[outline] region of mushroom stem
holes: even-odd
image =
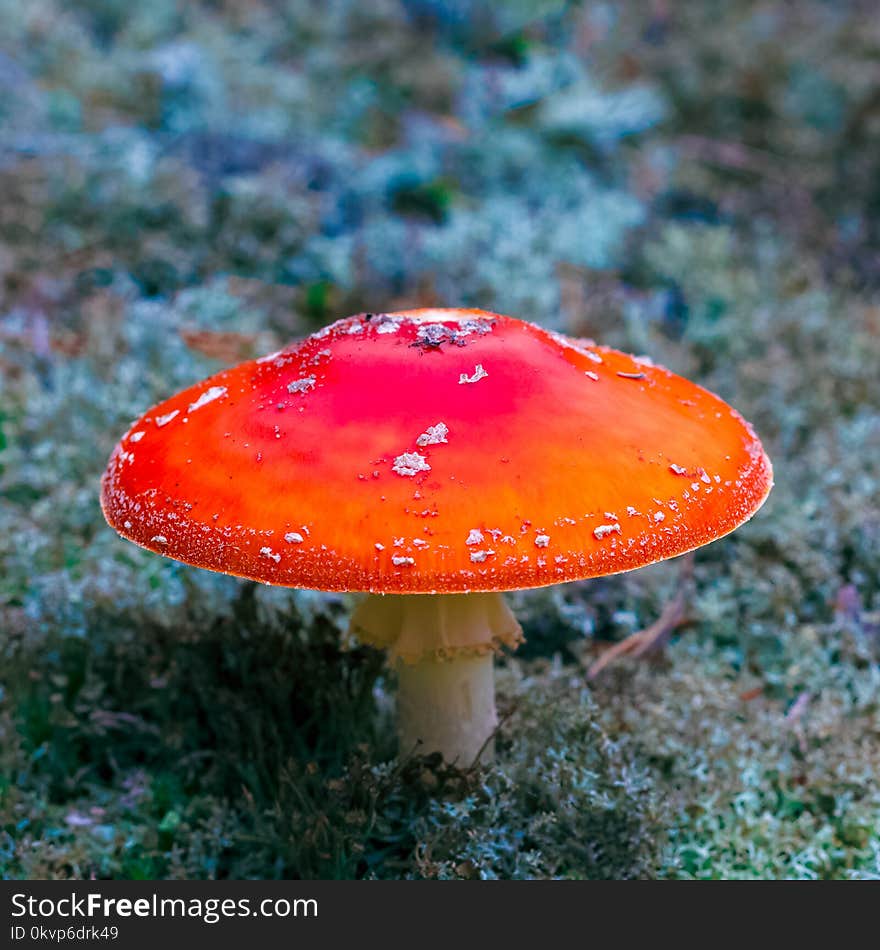
[[[399,675],[398,728],[401,755],[441,753],[445,760],[467,768],[479,758],[484,762],[492,757],[491,737],[497,725],[494,696],[493,655],[504,644],[514,649],[522,640],[521,628],[500,592],[459,594],[401,595],[370,595],[361,602],[351,616],[351,631],[365,642],[387,649]]]
[[[484,762],[492,759],[494,743],[492,737],[498,722],[495,703],[493,659],[492,652],[481,655],[439,660],[430,657],[412,665],[398,659],[396,666],[398,674],[398,725],[399,749],[401,756],[439,752],[446,761],[467,769],[479,758]]]

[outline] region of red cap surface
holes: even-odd
[[[512,318],[475,310],[423,310],[349,317],[279,352],[219,373],[152,408],[130,428],[112,455],[101,488],[105,518],[120,534],[146,548],[197,566],[279,585],[316,589],[408,593],[506,590],[533,587],[627,570],[686,552],[732,531],[759,508],[772,486],[772,467],[751,427],[719,397],[649,361],[566,337]]]

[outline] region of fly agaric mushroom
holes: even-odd
[[[102,507],[107,520],[120,534],[145,548],[199,567],[282,586],[368,593],[351,617],[351,629],[361,640],[387,650],[397,669],[400,752],[439,752],[449,761],[467,765],[490,750],[496,723],[492,655],[503,646],[516,648],[523,634],[500,592],[623,572],[686,552],[733,531],[760,507],[772,486],[772,467],[750,425],[717,396],[651,362],[514,319],[478,310],[428,309],[346,318],[276,353],[227,369],[153,407],[122,436],[102,480]]]

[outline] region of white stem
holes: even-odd
[[[399,679],[398,698],[398,727],[400,755],[440,753],[447,762],[466,768],[474,764],[478,757],[484,762],[492,758],[494,744],[491,738],[498,724],[494,693],[493,654],[489,652],[483,655],[460,657],[446,660],[424,659],[414,664],[398,661],[396,665]]]
[[[491,737],[497,725],[494,695],[493,654],[503,646],[513,649],[522,641],[522,630],[500,592],[480,592],[464,594],[402,595],[370,595],[360,602],[352,614],[350,629],[362,641],[387,650],[399,676],[398,717],[401,756],[440,752],[446,761],[467,769],[479,756],[482,762],[492,758]]]

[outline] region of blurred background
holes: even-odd
[[[0,0],[0,872],[5,877],[486,877],[880,877],[880,503],[880,70],[880,19],[871,0],[703,0],[694,3],[447,0],[150,0]],[[431,761],[393,762],[393,687],[379,654],[347,641],[345,597],[271,589],[188,568],[123,543],[102,521],[97,482],[116,439],[144,408],[198,379],[352,313],[433,305],[484,307],[643,354],[721,394],[755,424],[775,465],[777,488],[752,524],[692,557],[625,575],[515,596],[528,644],[499,666],[499,702],[505,717],[496,764],[464,775]],[[651,652],[618,658],[591,680],[587,672],[608,647],[664,617]]]

